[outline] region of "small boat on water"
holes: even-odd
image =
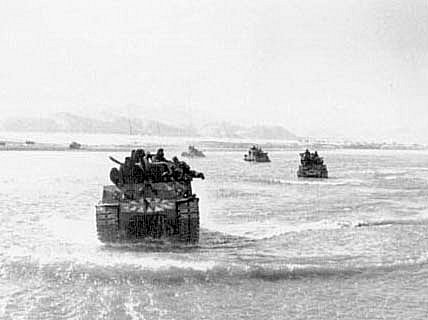
[[[258,162],[270,162],[270,160],[268,156],[268,153],[263,151],[260,147],[253,145],[249,150],[247,154],[244,155],[244,159],[245,161]]]
[[[204,153],[193,146],[189,146],[187,152],[182,152],[181,156],[184,157],[194,158],[195,157],[205,157],[205,155]]]
[[[317,151],[313,153],[309,152],[307,149],[304,153],[300,153],[301,161],[298,172],[297,171],[297,176],[303,178],[328,178],[328,172],[327,167],[324,163],[323,158],[319,157]]]

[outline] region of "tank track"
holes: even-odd
[[[199,210],[198,206],[199,198],[191,198],[186,200],[178,201],[177,204],[178,222],[179,240],[185,242],[197,242],[199,239],[199,227],[200,223],[199,218]]]
[[[109,204],[104,204],[102,205],[96,206],[96,224],[98,239],[102,242],[106,243],[119,241],[119,206],[116,204],[107,205]]]
[[[181,242],[194,243],[199,241],[199,199],[195,197],[190,197],[175,201],[175,210],[173,209],[173,215],[168,217],[164,214],[160,212],[156,214],[153,212],[137,213],[121,212],[121,208],[120,204],[101,204],[96,207],[96,223],[98,239],[104,243],[114,243],[122,241],[139,240],[146,238],[170,238],[175,239]]]

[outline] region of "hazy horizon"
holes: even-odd
[[[44,116],[58,112],[68,112],[90,116],[121,111],[146,112],[153,118],[157,110],[172,114],[182,109],[193,115],[196,122],[201,119],[256,124],[279,124],[300,136],[339,136],[353,139],[388,140],[428,143],[425,129],[428,125],[427,91],[428,75],[428,6],[427,1],[353,1],[347,0],[315,1],[142,1],[77,1],[72,2],[52,1],[3,1],[0,5],[0,118],[12,116]]]

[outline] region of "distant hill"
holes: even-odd
[[[224,122],[205,123],[198,127],[181,122],[180,124],[173,124],[163,121],[159,121],[136,118],[129,119],[122,116],[112,116],[100,118],[85,117],[68,113],[60,113],[49,117],[41,118],[8,118],[0,122],[0,129],[4,131],[29,132],[66,132],[118,134],[135,134],[153,136],[199,137],[232,138],[266,139],[275,140],[296,140],[298,137],[286,129],[280,126],[255,126],[247,127]]]
[[[102,133],[119,134],[128,134],[131,132],[135,134],[165,136],[192,136],[196,134],[192,128],[168,125],[168,124],[156,121],[137,119],[130,119],[123,117],[112,117],[108,120],[104,119],[98,119],[79,116],[67,113],[61,113],[48,118],[10,118],[5,120],[0,123],[0,129],[7,131],[19,131],[60,132]]]
[[[239,134],[248,138],[260,139],[279,140],[297,140],[298,138],[297,136],[286,129],[280,126],[265,126],[257,125],[259,126],[253,126],[245,129]]]

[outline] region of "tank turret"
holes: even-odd
[[[71,149],[79,149],[81,148],[81,144],[74,141],[69,145],[70,150]]]
[[[258,162],[270,162],[270,160],[268,156],[268,153],[263,151],[260,147],[253,145],[249,150],[247,154],[244,155],[244,159],[245,161]]]
[[[156,239],[163,238],[187,242],[197,242],[199,238],[199,200],[192,190],[191,182],[195,178],[204,178],[203,174],[192,170],[188,164],[174,157],[173,161],[157,161],[158,157],[153,157],[149,154],[145,154],[144,150],[140,149],[132,152],[131,157],[127,157],[123,163],[111,157],[114,162],[120,165],[120,169],[112,168],[110,174],[113,185],[104,186],[102,200],[96,207],[96,222],[99,241],[110,243],[128,241],[136,241],[146,238]]]
[[[184,152],[180,155],[183,157],[187,157],[191,158],[198,157],[205,157],[205,155],[204,153],[193,146],[189,146],[187,152]]]
[[[319,157],[316,150],[313,154],[307,149],[305,152],[300,154],[301,162],[297,175],[298,177],[307,178],[328,178],[328,172],[327,167],[324,163],[323,158]]]

